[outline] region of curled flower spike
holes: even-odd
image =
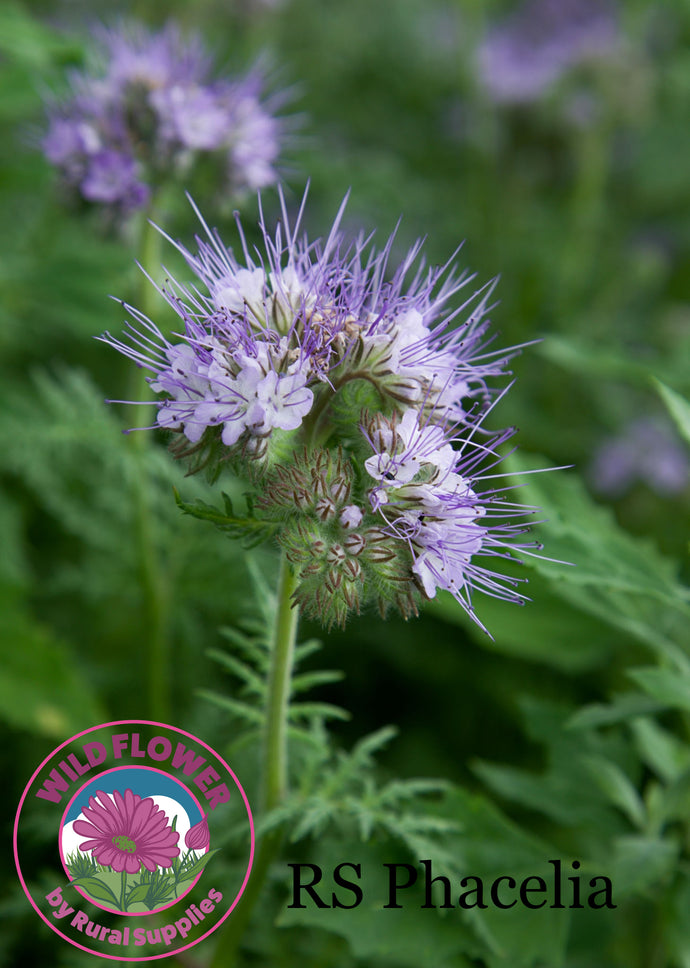
[[[89,202],[126,214],[147,204],[152,189],[164,181],[187,175],[200,155],[211,155],[216,161],[227,191],[235,196],[273,184],[277,178],[276,167],[286,132],[285,120],[275,116],[274,107],[263,98],[264,77],[257,67],[244,77],[216,79],[212,75],[211,62],[199,37],[185,38],[172,22],[157,32],[131,22],[116,28],[96,28],[92,41],[93,52],[89,69],[70,75],[70,95],[47,105],[48,128],[41,145],[47,158],[58,170],[64,183]]]
[[[252,481],[251,509],[277,537],[300,581],[294,599],[322,622],[343,624],[350,612],[375,601],[383,613],[392,605],[408,616],[440,589],[451,592],[476,621],[471,594],[475,590],[521,602],[515,581],[477,564],[477,557],[509,557],[525,527],[522,520],[533,510],[513,504],[482,477],[500,461],[499,448],[513,431],[491,435],[484,423],[498,392],[492,384],[505,373],[508,361],[517,349],[490,352],[487,314],[494,283],[472,290],[473,275],[457,272],[451,262],[439,268],[425,268],[418,242],[396,268],[389,267],[393,237],[378,251],[365,236],[347,241],[340,229],[345,200],[325,241],[313,242],[299,234],[305,200],[292,225],[281,193],[282,223],[272,235],[261,216],[262,248],[250,250],[239,222],[239,253],[225,247],[218,234],[205,225],[194,252],[175,242],[199,282],[191,287],[170,279],[160,291],[181,320],[178,336],[169,340],[152,321],[130,306],[131,320],[123,340],[106,334],[102,339],[150,372],[149,385],[159,395],[156,425],[172,432],[172,452],[215,475],[226,465]],[[468,298],[456,298],[469,287]]]

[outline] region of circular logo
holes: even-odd
[[[15,821],[14,848],[18,874],[29,901],[50,928],[71,944],[101,957],[122,961],[145,961],[168,957],[201,942],[231,914],[248,882],[254,851],[254,831],[251,810],[239,780],[224,760],[199,738],[173,726],[138,720],[101,724],[71,738],[51,753],[32,776],[22,796]]]

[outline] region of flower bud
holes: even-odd
[[[358,527],[362,520],[363,515],[361,509],[355,505],[349,505],[342,509],[339,520],[344,529],[352,529]]]
[[[339,477],[334,480],[331,485],[330,492],[333,499],[336,503],[341,503],[349,499],[351,488],[350,481],[344,477]]]
[[[333,501],[330,497],[321,497],[316,503],[315,508],[315,512],[317,516],[321,521],[325,522],[332,519],[335,515],[335,505]]]
[[[343,545],[348,554],[357,557],[364,550],[366,543],[364,536],[356,531],[355,533],[349,534],[344,540]]]
[[[189,850],[200,851],[205,851],[208,847],[210,843],[210,835],[207,818],[203,817],[197,824],[189,828],[185,835],[185,845]]]
[[[335,543],[330,548],[326,557],[328,562],[334,564],[340,564],[346,559],[346,553],[342,545]]]
[[[343,571],[348,579],[354,582],[360,577],[361,569],[359,562],[354,559],[350,558],[343,564]]]

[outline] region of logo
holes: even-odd
[[[122,721],[96,726],[66,741],[46,758],[30,779],[20,801],[14,828],[14,851],[18,875],[28,899],[45,923],[66,941],[87,952],[118,961],[145,961],[168,957],[199,943],[226,920],[237,904],[248,881],[254,853],[254,829],[250,805],[238,779],[227,763],[202,740],[176,727],[145,721]]]

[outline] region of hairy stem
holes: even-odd
[[[170,670],[167,584],[156,545],[154,509],[152,505],[150,482],[147,475],[146,459],[149,442],[147,434],[136,432],[129,435],[130,446],[134,457],[133,478],[131,482],[138,569],[143,601],[143,635],[148,658],[148,697],[149,713],[154,720],[167,722],[170,714]],[[148,221],[154,210],[152,205],[142,220],[139,243],[139,263],[146,272],[153,276],[160,264],[160,235]],[[157,293],[150,282],[142,272],[137,307],[149,317],[155,312]],[[145,369],[135,368],[130,393],[130,400],[145,400],[151,393],[145,378]],[[154,422],[155,407],[137,407],[144,428]]]
[[[288,711],[298,619],[298,608],[292,604],[292,597],[297,585],[297,579],[287,561],[283,558],[280,571],[277,606],[273,632],[262,762],[261,808],[264,815],[279,806],[287,792],[287,743]],[[238,947],[264,885],[272,862],[279,851],[282,839],[282,830],[276,829],[264,835],[260,841],[249,881],[241,900],[225,930],[221,933],[211,968],[231,968],[235,964]]]

